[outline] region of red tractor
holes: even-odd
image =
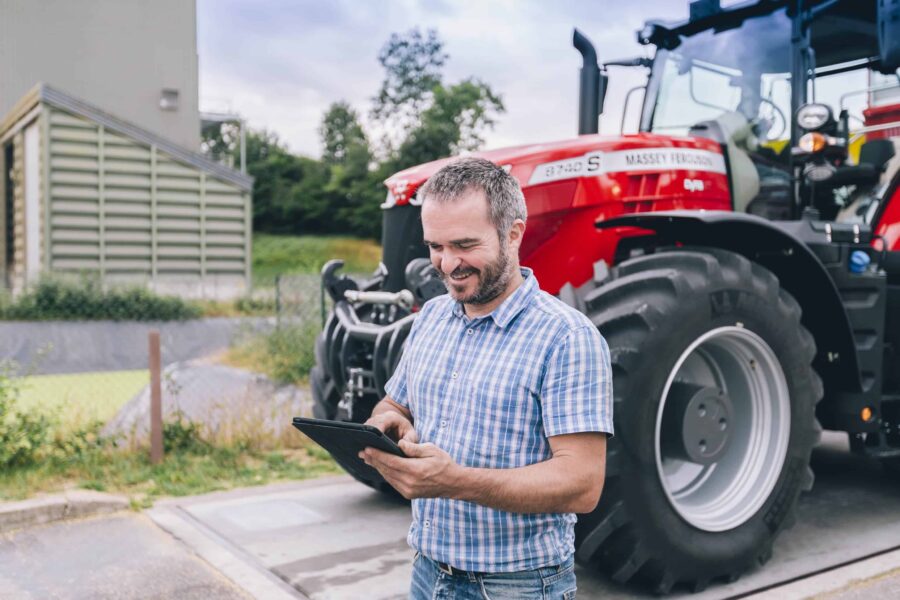
[[[688,22],[677,24],[648,23],[638,34],[639,42],[656,47],[654,57],[598,64],[590,42],[576,30],[574,43],[583,55],[579,138],[479,153],[510,171],[521,182],[530,215],[520,257],[545,289],[588,314],[607,340],[613,361],[616,435],[609,442],[605,490],[596,510],[580,516],[576,530],[577,558],[582,564],[602,569],[618,582],[640,579],[662,594],[680,582],[698,590],[716,578],[733,578],[769,558],[777,534],[792,521],[798,495],[814,485],[809,456],[822,428],[848,432],[853,451],[876,457],[895,470],[900,464],[900,186],[893,141],[900,60],[900,13],[894,3],[859,0],[769,0],[721,8],[717,0],[693,1]],[[322,280],[335,305],[317,344],[317,364],[312,373],[316,417],[364,421],[383,394],[419,306],[446,290],[432,271],[422,239],[417,188],[447,161],[438,161],[402,171],[386,181],[383,265],[365,282],[337,274],[341,261],[327,264]],[[649,67],[638,134],[611,137],[595,135],[609,66]],[[366,482],[389,491],[383,481]]]

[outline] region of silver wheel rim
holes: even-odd
[[[790,397],[784,373],[774,352],[762,338],[739,325],[713,329],[697,339],[682,353],[669,374],[657,412],[655,436],[655,455],[658,474],[669,503],[683,519],[698,529],[714,532],[736,528],[751,518],[768,499],[780,475],[788,447],[790,427]],[[730,398],[729,439],[720,456],[710,464],[699,464],[670,451],[671,444],[663,444],[661,436],[664,416],[670,424],[674,415],[665,408],[677,410],[675,400],[668,402],[673,385],[687,384],[721,389]]]

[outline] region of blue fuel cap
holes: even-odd
[[[871,262],[870,256],[865,251],[857,250],[851,253],[849,268],[852,273],[860,273],[864,272]]]

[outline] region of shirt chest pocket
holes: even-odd
[[[494,468],[510,468],[528,465],[527,457],[542,445],[540,406],[537,395],[527,382],[519,379],[492,374],[473,382],[470,386],[471,393],[467,403],[466,422],[462,430],[466,432],[472,432],[468,439],[470,452],[476,466]]]

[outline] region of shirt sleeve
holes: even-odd
[[[612,374],[608,346],[596,328],[592,326],[582,326],[569,331],[551,352],[541,388],[541,406],[544,430],[547,437],[580,432],[603,432],[613,435],[613,403]]]
[[[408,374],[408,365],[411,359],[412,352],[410,350],[411,345],[415,337],[418,328],[426,312],[427,302],[413,322],[409,335],[404,342],[401,357],[395,370],[385,385],[385,392],[391,399],[404,408],[409,409]]]

